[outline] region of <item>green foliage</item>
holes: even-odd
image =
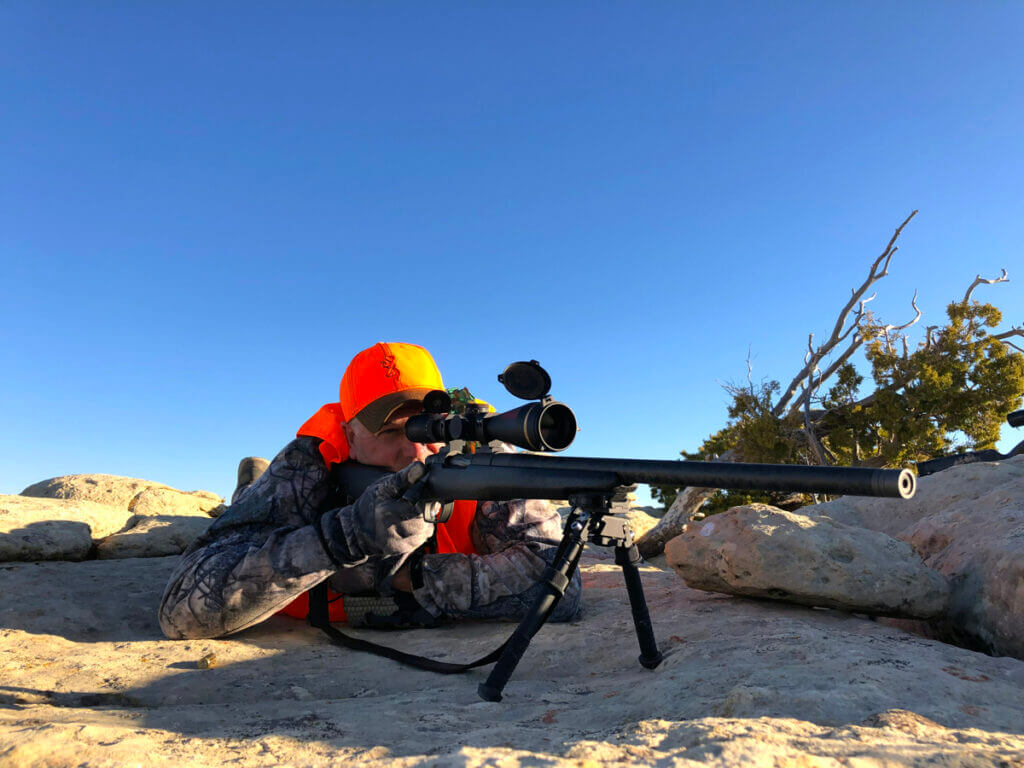
[[[875,391],[863,395],[864,378],[849,361],[834,370],[825,395],[815,394],[810,412],[811,434],[807,430],[804,410],[787,405],[788,411],[774,415],[780,385],[775,381],[743,387],[726,387],[732,396],[727,426],[706,438],[696,452],[681,452],[689,460],[706,460],[729,450],[741,461],[801,464],[817,464],[814,444],[820,445],[830,465],[899,466],[951,452],[991,448],[998,439],[1005,415],[1020,406],[1024,392],[1024,356],[989,333],[1001,323],[1001,313],[995,306],[974,301],[949,304],[946,325],[928,330],[928,336],[913,352],[904,331],[887,328],[865,312],[858,329]],[[718,491],[701,510],[708,514],[753,501],[778,502],[777,495]],[[669,508],[679,488],[652,488],[652,495]],[[818,393],[827,382],[814,381]]]

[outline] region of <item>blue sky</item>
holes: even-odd
[[[431,348],[449,385],[465,385],[502,409],[515,404],[495,380],[508,361],[535,358],[553,374],[553,394],[573,406],[582,428],[572,454],[673,459],[726,421],[724,382],[746,380],[748,349],[756,378],[788,379],[800,366],[809,332],[821,339],[900,221],[919,208],[873,306],[886,320],[905,322],[915,289],[925,322],[940,322],[945,303],[960,298],[976,274],[994,278],[1005,267],[1012,282],[975,291],[1005,310],[1004,328],[1024,323],[1024,5],[1014,2],[726,2],[539,3],[4,3],[0,8],[0,256],[4,303],[0,342],[0,493],[16,493],[36,480],[67,473],[117,473],[230,495],[239,457],[275,454],[319,405],[336,398],[339,375],[354,352],[379,340],[413,341]],[[1005,427],[1003,449],[1024,437]]]

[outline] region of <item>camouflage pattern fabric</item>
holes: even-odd
[[[254,483],[237,494],[231,506],[185,551],[167,586],[158,612],[161,628],[169,638],[216,637],[234,633],[265,620],[309,588],[327,579],[335,592],[390,594],[391,577],[431,531],[416,509],[412,516],[406,503],[397,498],[411,480],[400,472],[382,479],[351,505],[343,489],[336,488],[319,452],[318,438],[300,437],[288,444]],[[414,591],[415,599],[434,617],[520,619],[537,591],[536,582],[552,558],[562,532],[558,515],[546,501],[481,502],[474,521],[474,539],[482,555],[432,554],[423,557],[423,585]],[[575,619],[580,609],[581,583],[577,572],[550,621]]]

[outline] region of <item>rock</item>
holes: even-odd
[[[968,503],[987,495],[998,486],[1005,486],[1006,494],[1017,499],[1018,508],[1024,505],[1024,455],[1002,462],[982,462],[955,467],[918,479],[915,496],[908,500],[846,496],[830,502],[803,508],[800,513],[816,516],[826,516],[837,522],[883,532],[897,538],[903,538],[902,533],[923,518]]]
[[[192,514],[198,509],[209,516],[217,516],[223,509],[224,499],[208,491],[181,491],[163,484],[141,479],[103,474],[79,474],[56,477],[31,485],[21,492],[21,496],[56,499],[85,500],[146,515],[175,514]]]
[[[97,543],[96,552],[98,559],[143,557],[158,557],[181,554],[212,522],[212,518],[205,515],[178,515],[134,516],[128,529],[105,538]]]
[[[97,556],[101,559],[136,557],[157,557],[182,553],[212,522],[211,512],[219,513],[223,505],[220,497],[207,491],[184,492],[168,487],[153,487],[142,490],[128,505],[134,513],[123,530],[97,543]]]
[[[52,499],[5,495],[0,497],[0,561],[61,560],[82,560],[89,556],[95,540],[106,537],[124,528],[132,515],[126,509],[112,508],[95,502],[76,499]]]
[[[103,474],[80,474],[55,477],[29,486],[21,492],[22,496],[56,499],[84,500],[98,503],[106,506],[128,510],[131,502],[141,491],[150,488],[169,488],[169,486],[140,479]]]
[[[925,564],[946,576],[952,587],[951,607],[948,615],[933,623],[932,628],[941,637],[994,654],[1024,658],[1024,496],[1002,485],[979,497],[942,513],[924,518],[900,534],[925,558]]]
[[[235,765],[474,766],[698,765],[911,766],[1017,765],[1024,759],[1024,661],[994,658],[907,634],[850,614],[725,597],[689,589],[672,572],[641,567],[654,632],[666,659],[653,671],[637,665],[630,609],[621,573],[604,549],[588,548],[583,564],[585,615],[580,621],[543,626],[527,650],[498,703],[480,701],[475,690],[487,670],[443,677],[330,644],[321,631],[281,616],[222,640],[172,641],[161,637],[154,611],[177,557],[0,565],[0,764],[7,766]],[[418,654],[461,660],[475,659],[503,642],[514,626],[503,622],[465,622],[437,629],[357,634]],[[198,670],[196,661],[216,653],[216,666]]]
[[[135,515],[148,517],[165,516],[197,516],[207,518],[218,516],[225,506],[222,498],[208,491],[198,491],[186,492],[167,487],[151,487],[141,490],[129,503],[129,508]]]
[[[667,562],[693,588],[752,597],[781,599],[805,605],[837,608],[860,613],[911,618],[932,618],[946,611],[951,590],[943,576],[926,567],[908,544],[875,531],[838,524],[826,518],[812,518],[761,504],[740,506],[689,525],[684,533],[669,542],[666,548]]]
[[[151,481],[111,475],[67,475],[28,486],[19,497],[1,497],[12,500],[2,518],[8,529],[0,540],[0,560],[81,559],[94,555],[100,558],[155,557],[181,553],[225,508],[222,498],[207,491],[182,491]]]
[[[1024,658],[1024,455],[1004,461],[976,463],[954,467],[919,479],[916,497],[907,502],[884,499],[846,498],[812,508],[815,514],[885,532],[911,544],[927,566],[947,576],[952,588],[950,613],[916,629],[920,632],[991,653]]]

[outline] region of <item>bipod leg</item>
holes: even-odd
[[[615,546],[615,561],[622,569],[630,602],[634,624],[641,652],[639,663],[646,668],[652,669],[658,666],[664,658],[657,647],[637,565],[642,560],[635,543],[629,547]]]
[[[526,650],[532,638],[545,622],[564,592],[578,564],[584,545],[585,524],[571,516],[568,523],[553,564],[546,569],[541,581],[544,588],[510,638],[502,654],[485,681],[478,686],[478,694],[483,700],[496,702],[502,699],[502,691]]]

